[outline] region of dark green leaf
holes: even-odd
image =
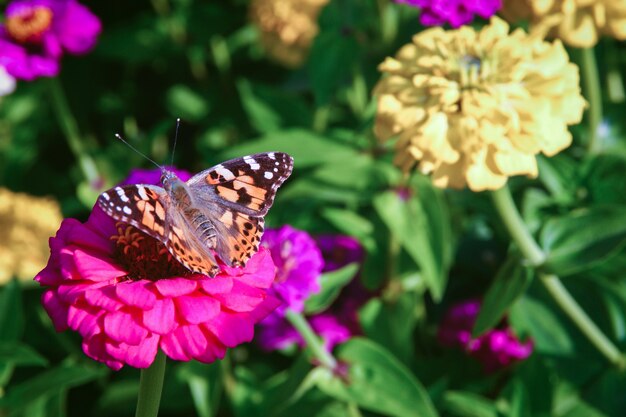
[[[179,376],[188,386],[192,397],[196,412],[199,417],[210,417],[217,414],[222,393],[222,381],[219,363],[214,363],[210,365],[200,363],[195,361],[191,361],[178,368],[177,372]]]
[[[549,254],[544,266],[547,271],[556,273],[562,276],[582,271],[608,259],[620,251],[626,244],[626,209],[622,206],[609,206],[578,210],[562,217],[552,219],[545,226],[541,234],[541,246]]]
[[[404,200],[394,192],[390,191],[377,195],[374,199],[374,208],[395,237],[412,258],[419,266],[434,299],[440,301],[445,283],[445,277],[436,259],[430,237],[431,231],[428,224],[428,219],[419,200],[414,197]]]
[[[359,312],[359,320],[366,336],[375,342],[388,349],[400,360],[409,365],[414,358],[415,347],[414,338],[415,327],[419,318],[416,313],[418,309],[418,299],[422,297],[414,292],[405,291],[392,301],[384,301],[378,298],[371,299]]]
[[[43,366],[47,365],[48,361],[29,346],[20,343],[12,342],[6,342],[2,341],[0,344],[0,364],[9,364],[27,366]]]
[[[280,151],[289,153],[294,159],[295,169],[299,169],[329,163],[340,163],[354,157],[358,154],[354,149],[336,142],[327,139],[310,131],[301,129],[288,129],[290,130],[276,131],[271,134],[246,143],[228,148],[222,155],[223,159],[227,159],[237,157],[243,155],[269,151]]]
[[[345,234],[358,237],[360,239],[364,239],[372,234],[374,227],[370,220],[351,210],[329,207],[325,207],[322,212],[322,216],[331,223],[338,229]]]
[[[498,324],[502,317],[515,301],[523,294],[530,283],[532,276],[532,269],[522,266],[521,261],[517,256],[511,256],[508,260],[501,268],[484,297],[480,310],[473,329],[473,336],[476,337]]]
[[[0,334],[3,342],[9,342],[19,340],[22,334],[24,326],[24,318],[22,308],[22,298],[20,286],[17,280],[12,280],[3,288],[0,297]]]
[[[166,104],[170,114],[176,117],[180,117],[186,120],[193,121],[201,121],[208,115],[210,108],[208,101],[195,91],[184,85],[180,84],[171,87],[168,91],[166,97]]]
[[[395,358],[387,351],[371,341],[360,338],[354,338],[339,348],[338,357],[341,361],[348,364],[349,372],[345,381],[341,378],[322,368],[317,368],[316,382],[318,387],[328,395],[341,400],[356,403],[359,407],[389,416],[408,417],[434,417],[438,415],[426,391],[419,381]]]
[[[305,305],[305,312],[308,314],[314,314],[322,311],[328,308],[337,297],[343,287],[349,283],[355,276],[360,266],[358,263],[351,263],[338,270],[322,274],[320,281],[321,289],[319,293],[313,295],[306,300]]]
[[[6,408],[15,411],[19,410],[36,400],[57,393],[61,390],[81,385],[103,376],[108,372],[104,367],[95,368],[75,365],[64,365],[39,374],[9,389],[4,397],[0,398],[0,408]]]
[[[514,328],[520,333],[532,335],[534,346],[536,351],[557,356],[566,356],[571,355],[574,351],[574,345],[570,336],[565,329],[565,327],[551,310],[538,301],[526,296],[525,296],[512,306],[509,315],[509,319]]]
[[[498,417],[497,407],[487,399],[472,393],[457,391],[449,391],[444,394],[444,399],[443,403],[445,408],[451,413],[456,416],[463,417]]]
[[[243,107],[248,117],[250,124],[259,132],[264,134],[275,131],[288,126],[310,126],[312,122],[312,113],[303,100],[298,96],[294,94],[288,94],[280,89],[258,84],[252,84],[250,81],[242,79],[237,84]]]
[[[354,37],[348,34],[343,34],[338,31],[330,30],[321,33],[316,37],[310,53],[308,69],[313,91],[318,105],[323,105],[329,102],[340,86],[349,82],[350,78],[355,62],[358,57],[359,46]]]
[[[281,115],[265,102],[256,97],[249,82],[245,80],[240,80],[237,84],[243,107],[247,114],[250,123],[259,133],[268,133],[279,129],[282,124]]]

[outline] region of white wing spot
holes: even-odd
[[[121,211],[123,209],[119,206],[117,206],[115,207],[117,211]]]
[[[258,170],[260,167],[260,165],[252,158],[248,156],[247,156],[243,158],[245,163],[246,162],[249,165],[252,170]]]
[[[138,186],[137,189],[137,191],[139,195],[142,200],[147,200],[149,199],[146,192],[145,187]]]
[[[119,187],[118,187],[115,189],[118,195],[123,202],[128,202],[130,201],[126,195],[123,189]]]
[[[105,192],[105,193],[102,194],[102,196],[105,200],[109,201],[110,199],[110,198],[109,194]]]
[[[268,179],[272,179],[273,177],[273,173],[271,172],[265,172],[264,175],[265,178]]]
[[[123,208],[123,212],[128,215],[132,214],[132,212],[130,208],[131,207],[126,206],[124,207]]]
[[[231,171],[224,167],[220,164],[215,167],[215,171],[227,181],[229,181],[235,178],[235,176]]]
[[[270,152],[269,154],[268,152],[268,156],[269,158],[274,160],[275,158],[275,156],[274,152]]]

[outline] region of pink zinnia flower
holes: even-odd
[[[475,15],[488,19],[496,13],[501,8],[502,4],[501,0],[396,0],[397,3],[402,3],[421,8],[420,22],[426,26],[436,26],[443,25],[447,23],[456,28],[462,25],[469,23],[473,20]]]
[[[353,281],[343,289],[340,295],[330,308],[318,314],[308,317],[309,323],[317,335],[321,337],[325,348],[330,352],[336,345],[344,342],[354,335],[362,332],[358,321],[357,310],[372,296],[360,283],[357,275]],[[323,272],[330,272],[341,268],[350,263],[363,261],[364,254],[361,246],[357,240],[349,236],[337,235],[325,235],[319,236],[310,242],[307,234],[307,247],[317,246],[323,257]],[[303,348],[306,342],[297,331],[285,318],[278,314],[272,314],[261,323],[258,341],[261,347],[268,351],[287,348],[295,344]],[[317,283],[317,275],[310,275],[309,280],[314,278]],[[279,238],[282,234],[275,234],[271,239]],[[274,247],[280,246],[278,242],[272,241]],[[278,265],[278,276],[282,275]],[[276,265],[281,264],[274,258]],[[289,233],[281,236],[291,236]],[[275,287],[281,284],[275,283]]]
[[[261,245],[270,251],[277,270],[276,280],[270,292],[281,300],[282,304],[271,316],[283,317],[287,308],[297,312],[302,312],[304,308],[304,303],[310,295],[319,292],[320,288],[319,282],[323,265],[323,261],[320,251],[312,237],[304,231],[286,225],[278,229],[270,229],[266,230],[262,240]]]
[[[447,311],[439,328],[438,337],[441,344],[448,347],[457,347],[463,349],[482,363],[485,372],[490,373],[507,367],[514,363],[525,359],[530,356],[533,350],[532,340],[523,343],[516,336],[505,320],[495,329],[489,331],[477,338],[472,338],[471,332],[480,308],[480,300],[469,300],[455,305]]]
[[[96,206],[85,224],[71,218],[64,220],[56,236],[50,239],[51,255],[47,266],[34,279],[47,288],[42,297],[44,306],[58,331],[73,329],[83,337],[83,350],[88,356],[118,370],[125,364],[140,368],[149,367],[159,348],[172,359],[187,361],[193,359],[207,363],[223,357],[227,348],[252,340],[254,325],[278,306],[278,300],[266,294],[275,277],[275,268],[269,252],[263,249],[250,259],[245,268],[231,268],[222,264],[222,272],[213,278],[191,273],[175,260],[161,243],[130,226],[116,222]]]
[[[19,79],[30,80],[43,76],[48,77],[56,76],[59,71],[59,61],[64,51],[71,54],[84,54],[94,47],[101,29],[100,20],[84,6],[73,0],[15,0],[8,5],[5,13],[6,19],[0,27],[0,66],[4,66],[11,75]]]

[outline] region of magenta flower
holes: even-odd
[[[260,324],[258,342],[262,349],[269,351],[287,349],[295,344],[304,349],[306,344],[303,338],[297,331],[288,321],[281,317],[269,317]],[[309,318],[309,323],[316,334],[321,337],[325,348],[329,351],[333,349],[335,345],[342,343],[351,337],[352,333],[348,327],[340,322],[338,318],[331,314],[323,313]]]
[[[152,169],[132,169],[126,179],[122,181],[119,185],[140,184],[161,185],[161,170],[154,168]],[[179,169],[169,166],[165,166],[164,168],[175,173],[181,181],[186,181],[191,178],[192,174],[188,171]]]
[[[99,19],[84,6],[73,0],[15,0],[8,5],[5,13],[6,19],[0,27],[0,64],[13,76],[19,79],[30,80],[43,76],[48,77],[56,76],[59,71],[59,61],[64,51],[71,54],[83,54],[90,51],[95,45],[102,26]]]
[[[469,300],[456,305],[449,309],[439,327],[438,338],[441,344],[448,347],[455,347],[463,349],[482,363],[485,372],[490,373],[507,367],[515,362],[523,360],[530,356],[533,350],[532,340],[522,343],[515,335],[510,327],[503,321],[499,327],[488,332],[477,338],[472,338],[471,332],[480,308],[480,302],[476,300]]]
[[[320,288],[319,281],[323,265],[323,260],[320,252],[314,240],[305,232],[287,225],[277,229],[269,229],[265,231],[261,244],[269,250],[276,266],[276,279],[270,292],[284,303],[268,318],[268,320],[273,316],[282,317],[288,308],[296,312],[303,312],[304,302],[311,294],[319,292]]]
[[[275,268],[268,250],[262,249],[250,259],[245,268],[231,268],[222,264],[222,272],[213,278],[191,273],[175,260],[161,243],[129,226],[114,221],[96,206],[85,224],[71,218],[64,220],[56,236],[50,239],[51,255],[48,264],[34,279],[47,288],[42,297],[43,304],[57,331],[73,329],[83,337],[82,350],[90,357],[116,370],[126,364],[137,368],[147,368],[153,361],[159,348],[172,359],[187,361],[193,359],[207,363],[224,356],[226,349],[251,340],[253,336],[253,326],[278,306],[278,300],[266,294],[275,277]]]
[[[362,333],[358,322],[357,311],[371,296],[362,286],[356,278],[347,286],[343,290],[330,308],[321,313],[308,317],[309,323],[317,335],[321,337],[325,348],[331,351],[335,345],[342,343],[354,335]],[[350,263],[363,261],[363,250],[358,241],[351,237],[339,235],[324,235],[316,238],[317,244],[321,250],[324,264],[323,271],[328,272],[339,269]],[[258,341],[260,346],[267,351],[287,348],[295,344],[301,347],[305,346],[304,340],[296,330],[282,315],[272,314],[260,324]],[[281,273],[279,267],[278,276]],[[275,263],[279,265],[275,258]]]
[[[319,235],[315,239],[324,259],[324,265],[323,272],[328,272],[337,270],[353,262],[362,262],[364,256],[363,249],[358,240],[350,236],[340,235],[330,235]]]
[[[462,25],[469,23],[473,20],[475,15],[487,19],[494,15],[501,7],[501,0],[396,0],[397,3],[404,3],[421,9],[420,22],[426,26],[439,26],[447,23],[456,28]]]

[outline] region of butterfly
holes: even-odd
[[[197,174],[184,183],[172,172],[161,167],[161,182],[163,187],[141,184],[113,188],[101,194],[97,202],[101,209],[116,220],[129,224],[162,242],[173,256],[190,271],[214,277],[220,270],[213,252],[228,266],[243,266],[257,252],[264,227],[264,217],[272,205],[277,190],[290,175],[293,168],[293,158],[286,153],[267,152],[229,160]]]

